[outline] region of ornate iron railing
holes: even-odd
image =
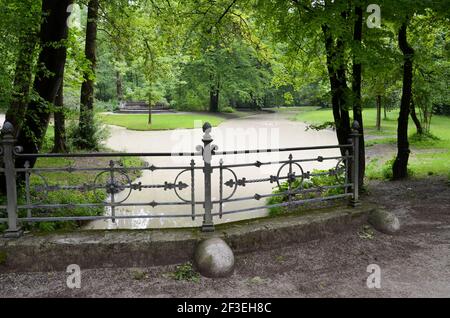
[[[8,223],[8,229],[5,233],[5,237],[18,237],[22,233],[20,223],[27,222],[81,221],[151,218],[185,218],[194,221],[198,218],[203,218],[202,231],[214,231],[214,218],[221,218],[226,215],[278,207],[290,207],[311,202],[330,200],[347,197],[354,207],[358,202],[358,168],[358,152],[359,138],[356,121],[348,144],[323,146],[274,149],[219,151],[217,146],[212,144],[211,125],[207,122],[203,127],[203,145],[197,146],[196,151],[189,153],[92,153],[70,154],[25,154],[21,147],[15,145],[14,128],[7,122],[3,125],[0,151],[3,161],[3,166],[0,171],[4,175],[7,190],[6,205],[1,205],[0,210],[7,211],[7,218],[0,218],[0,223]],[[104,158],[133,157],[175,157],[190,157],[190,164],[183,166],[164,166],[148,165],[136,167],[123,167],[112,159],[107,167],[75,167],[39,168],[30,166],[30,161],[42,158]],[[32,193],[39,193],[45,198],[50,192],[71,190],[85,192],[92,191],[98,197],[95,203],[43,203],[44,199],[37,201],[32,199]],[[43,174],[54,172],[72,173],[76,171],[96,173],[93,183],[77,185],[50,185]],[[33,215],[35,210],[51,211],[61,208],[111,208],[111,215],[83,216],[51,216]],[[132,181],[129,172],[138,171],[177,171],[174,181],[154,184],[144,184]],[[186,211],[181,214],[177,213],[130,215],[115,215],[116,207],[131,207],[184,206]],[[132,191],[141,191],[145,189],[160,189],[174,192],[179,201],[168,201],[128,202]],[[233,164],[225,164],[223,158],[230,155],[257,154],[264,153],[290,153],[285,160],[245,162]],[[256,193],[250,196],[237,197],[238,190],[251,184],[268,182],[281,189],[276,193]],[[235,169],[253,167],[260,168],[265,166],[278,166],[275,173],[262,178],[239,177]],[[228,210],[224,208],[226,203],[266,200],[277,196],[283,196],[287,201],[274,204],[255,204],[255,206]],[[338,156],[318,156],[310,158],[295,159],[292,153],[306,151],[320,151],[326,149],[339,149],[342,155]],[[332,161],[338,162],[334,168],[321,172],[304,171],[302,164],[308,162],[323,162]],[[304,182],[312,177],[325,176],[335,177],[336,184],[305,187]],[[219,198],[214,200],[212,194],[212,172],[219,172]],[[203,174],[202,184],[204,200],[197,200],[195,175]],[[17,187],[18,179],[24,181],[25,203],[18,203]],[[341,193],[330,195],[322,194],[332,189],[342,189]],[[41,180],[40,184],[33,186],[30,181],[32,175]],[[203,166],[196,166],[195,157],[202,157]],[[322,195],[305,198],[299,196],[310,193],[318,193]],[[186,175],[191,179],[188,183],[180,181],[182,175]],[[100,190],[107,194],[109,200],[103,200],[99,194]],[[216,156],[222,156],[218,164],[213,164],[212,159]],[[26,164],[21,167],[16,167],[18,159]],[[26,211],[26,216],[19,217],[19,211]],[[225,180],[225,173],[230,174],[232,179]],[[198,205],[202,211],[198,214]],[[230,192],[226,196],[225,189]]]

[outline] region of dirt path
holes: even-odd
[[[401,232],[395,236],[388,236],[375,231],[372,239],[364,239],[359,235],[361,228],[349,229],[346,233],[302,244],[289,246],[279,250],[263,251],[237,257],[236,273],[230,278],[218,280],[201,278],[200,283],[180,282],[167,277],[166,273],[173,271],[174,266],[156,267],[138,269],[146,275],[140,279],[136,279],[136,269],[96,270],[86,270],[82,272],[82,289],[73,291],[68,289],[65,284],[67,273],[54,273],[0,274],[0,297],[47,296],[70,297],[74,296],[85,297],[115,296],[130,297],[353,297],[450,297],[450,187],[446,179],[430,178],[424,180],[403,182],[371,183],[369,187],[369,195],[364,199],[384,206],[398,215],[403,225]],[[367,270],[369,263],[381,266],[381,289],[375,290],[366,288]]]

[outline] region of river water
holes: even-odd
[[[289,113],[276,113],[274,114],[260,114],[249,117],[229,120],[212,129],[213,144],[218,145],[219,151],[232,150],[301,147],[337,144],[336,134],[332,131],[326,130],[319,131],[307,130],[305,123],[288,120]],[[133,131],[111,125],[111,136],[107,141],[106,146],[117,151],[126,152],[194,152],[197,145],[201,145],[202,134],[200,121],[195,129],[183,129],[172,131]],[[165,218],[160,215],[191,214],[191,205],[178,205],[176,206],[164,206],[124,207],[116,208],[115,215],[156,215],[157,217],[149,219],[118,219],[114,222],[107,220],[93,221],[86,226],[87,229],[112,229],[119,228],[134,229],[172,227],[201,226],[202,218],[198,216],[194,222],[191,218]],[[222,158],[224,164],[247,163],[287,160],[290,154],[286,153],[254,154],[218,156],[213,157],[212,165],[217,165]],[[155,189],[144,189],[140,191],[132,191],[126,202],[130,203],[161,202],[180,202],[173,190]],[[140,182],[144,185],[173,183],[180,170],[145,171],[134,183]],[[259,167],[232,168],[238,178],[257,179],[277,175],[280,164]],[[244,197],[271,193],[275,185],[268,182],[252,183],[238,188],[233,198]],[[144,159],[147,163],[158,167],[177,166],[189,166],[192,157],[152,157]],[[268,212],[265,208],[260,210],[224,215],[222,219],[214,218],[214,224],[266,216]],[[329,150],[292,152],[294,159],[315,158],[319,156],[340,156],[339,149],[327,149]],[[253,200],[228,203],[224,204],[223,210],[228,211],[266,205],[263,199],[259,201]],[[336,160],[302,163],[302,167],[305,172],[315,169],[325,169],[336,167]],[[195,196],[198,201],[204,200],[203,175],[201,170],[195,170]],[[212,198],[216,201],[219,197],[219,170],[214,170],[212,177]],[[190,201],[191,189],[189,187],[178,192],[184,198]],[[182,175],[179,180],[190,185],[191,176],[189,172]],[[129,191],[125,191],[116,195],[116,201],[123,200]],[[230,172],[224,171],[224,182],[233,178]],[[203,162],[201,157],[194,157],[196,166],[202,166]],[[224,186],[224,198],[231,193],[231,188]],[[196,213],[203,214],[203,207],[197,204]],[[280,175],[288,174],[288,167],[284,167]],[[213,208],[213,213],[218,211],[217,203]],[[293,171],[300,175],[301,171],[297,168]],[[104,213],[111,214],[110,208]]]

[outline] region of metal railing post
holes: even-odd
[[[350,201],[350,206],[355,207],[359,205],[359,140],[360,136],[359,131],[359,124],[357,121],[353,121],[352,130],[350,136],[352,140],[353,150],[352,162],[351,167],[352,189],[352,197]]]
[[[212,145],[213,140],[210,134],[212,126],[207,121],[203,126],[203,130],[204,134],[202,139],[203,143],[202,154],[203,154],[204,166],[203,170],[204,176],[204,192],[205,196],[204,205],[204,217],[202,227],[202,232],[210,232],[214,231],[214,226],[212,214],[212,210],[211,185],[211,178],[212,170],[211,165],[212,155],[213,151],[217,148],[215,145]]]
[[[17,238],[22,235],[22,231],[18,224],[17,198],[16,175],[14,159],[14,146],[15,142],[14,133],[14,128],[12,124],[8,122],[5,122],[1,130],[2,138],[3,156],[5,180],[6,184],[7,200],[8,226],[8,230],[5,230],[4,237],[9,238]]]

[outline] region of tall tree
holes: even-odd
[[[350,133],[350,124],[349,109],[351,109],[349,89],[347,83],[346,71],[347,69],[347,62],[345,57],[345,53],[348,48],[349,41],[343,25],[347,22],[349,13],[347,4],[343,3],[337,4],[331,1],[324,1],[324,10],[328,10],[331,17],[333,14],[338,22],[330,20],[326,20],[322,22],[322,28],[326,54],[326,61],[331,90],[333,115],[336,127],[337,137],[340,144],[347,144]],[[354,75],[360,75],[358,72]],[[345,150],[342,150],[343,155]]]
[[[81,88],[80,110],[78,135],[77,142],[77,146],[81,149],[94,149],[98,147],[95,137],[94,116],[94,89],[95,71],[97,59],[96,55],[97,35],[98,12],[99,8],[99,0],[90,0],[88,4],[88,17],[86,29],[85,55],[89,63],[89,67],[84,74],[84,81]]]
[[[354,36],[353,38],[355,47],[352,61],[353,73],[352,87],[353,95],[353,117],[359,124],[359,133],[360,135],[359,142],[359,181],[360,188],[364,182],[365,170],[365,151],[364,130],[362,103],[361,91],[362,79],[362,66],[360,54],[361,54],[361,50],[363,27],[363,16],[362,3],[357,3],[354,9]]]
[[[64,81],[62,81],[55,101],[54,122],[54,146],[52,152],[55,153],[63,153],[67,152],[66,134],[65,121],[66,119],[64,107]]]
[[[422,125],[417,115],[413,96],[411,96],[410,114],[413,121],[416,127],[416,131],[418,135],[422,135],[423,134],[423,130]]]
[[[41,24],[40,37],[41,50],[38,60],[38,68],[34,81],[33,88],[38,96],[29,103],[23,124],[18,135],[18,144],[22,146],[25,153],[38,153],[41,146],[47,130],[51,113],[51,108],[54,103],[63,79],[63,75],[66,58],[66,51],[65,47],[68,34],[68,30],[67,19],[69,15],[67,11],[68,6],[73,3],[73,0],[42,0],[42,7],[43,19]],[[24,163],[23,159],[17,157],[16,166],[23,167]],[[37,160],[36,159],[28,159],[32,168]]]
[[[408,175],[408,171],[407,167],[410,153],[408,135],[408,121],[410,114],[412,95],[413,68],[414,50],[408,42],[407,35],[407,30],[410,18],[406,17],[403,23],[401,24],[398,35],[398,43],[404,59],[403,66],[403,82],[402,95],[400,107],[400,112],[398,120],[397,137],[397,154],[393,166],[393,180],[405,179]]]
[[[219,107],[220,87],[220,76],[218,75],[211,75],[210,78],[211,79],[210,96],[209,111],[212,112],[219,112]]]

